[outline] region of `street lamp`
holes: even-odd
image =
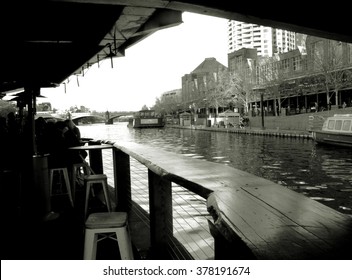
[[[263,100],[264,99],[263,96],[264,94],[261,90],[260,95],[260,101],[261,115],[262,129],[266,128],[264,126],[264,115]]]
[[[205,109],[205,113],[208,114],[207,102],[207,98],[204,98],[203,101],[204,101]]]

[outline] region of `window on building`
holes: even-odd
[[[259,72],[260,74],[259,68],[257,65],[255,68],[255,84],[260,84],[260,77]]]
[[[282,59],[282,70],[286,72],[289,70],[289,60],[288,59],[284,59],[283,61]]]
[[[324,56],[323,41],[321,40],[316,42],[312,45],[311,52],[311,56],[313,59],[313,69],[316,70],[320,70],[324,62]]]
[[[293,70],[296,71],[301,70],[302,68],[301,63],[301,59],[298,57],[293,57]]]
[[[330,62],[332,67],[340,66],[343,64],[342,53],[343,51],[342,46],[342,42],[338,41],[329,41],[329,62]]]

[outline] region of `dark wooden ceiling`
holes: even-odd
[[[236,2],[232,1],[195,0],[175,1],[149,0],[29,0],[25,1],[7,0],[0,3],[0,43],[0,93],[20,88],[33,87],[49,87],[58,85],[71,75],[79,72],[83,69],[104,59],[114,56],[123,56],[125,49],[160,29],[174,26],[182,22],[182,12],[186,11],[249,22],[281,28],[303,33],[352,43],[352,30],[349,23],[349,12],[347,7],[327,5],[306,6],[306,1],[285,2],[275,5],[266,2],[258,3],[247,1]]]

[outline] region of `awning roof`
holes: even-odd
[[[79,72],[93,64],[107,57],[124,55],[125,49],[160,29],[176,25],[182,22],[181,13],[187,11],[275,27],[302,33],[344,41],[352,43],[352,30],[349,23],[350,11],[347,6],[338,4],[334,5],[307,5],[305,1],[296,1],[286,5],[274,5],[266,1],[255,3],[251,1],[243,2],[204,0],[180,0],[176,1],[158,0],[6,0],[0,2],[0,94],[15,89],[29,87],[33,88],[54,86],[62,82],[71,75]]]
[[[231,111],[232,110],[226,110],[225,112],[219,113],[219,117],[235,117],[240,116],[240,113]]]
[[[50,87],[59,84],[71,75],[80,72],[85,68],[106,58],[123,55],[126,48],[139,41],[159,29],[176,25],[182,22],[181,12],[162,9],[121,5],[112,5],[93,3],[42,1],[27,1],[22,2],[14,1],[4,6],[0,4],[1,15],[0,20],[1,31],[0,57],[0,92],[27,87]]]

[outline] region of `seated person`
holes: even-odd
[[[66,121],[65,119],[65,123],[68,128],[73,132],[78,140],[81,141],[81,134],[79,129],[71,119],[67,119]]]
[[[83,158],[87,156],[87,151],[70,151],[68,148],[81,145],[81,143],[77,137],[67,126],[64,121],[57,121],[54,125],[49,133],[47,143],[48,141],[47,152],[50,154],[49,159],[49,164],[50,168],[61,167],[66,167],[70,166],[75,163],[81,163]]]
[[[68,120],[64,121],[65,126],[63,130],[63,134],[67,148],[72,147],[78,146],[82,146],[82,143],[80,139],[80,133],[78,127],[76,127],[72,121],[73,120]],[[87,152],[83,150],[79,151],[71,151],[72,160],[72,164],[75,163],[81,163],[82,161],[82,157],[84,160],[87,156]]]

